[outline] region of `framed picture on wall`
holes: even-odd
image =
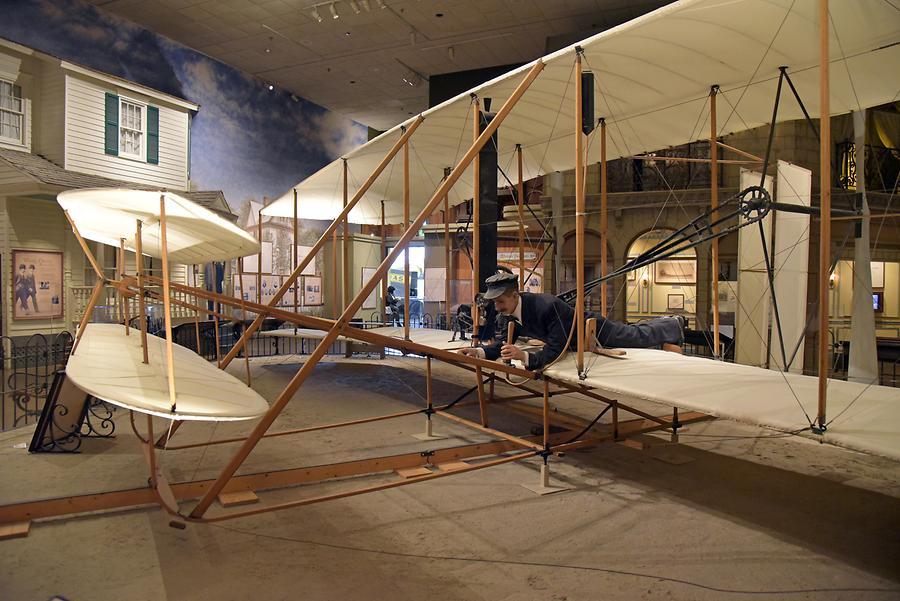
[[[12,282],[13,318],[21,320],[47,319],[62,318],[64,314],[63,303],[63,252],[16,249],[12,249]]]
[[[290,308],[295,308],[300,306],[303,300],[302,295],[298,295],[296,306],[294,296],[297,284],[294,284],[288,287],[287,291],[280,301],[279,306]],[[288,279],[288,277],[282,277],[281,279],[280,286],[284,286]],[[298,284],[303,278],[298,278]]]
[[[696,282],[696,259],[667,259],[665,260],[660,260],[654,263],[654,281],[658,284],[691,284]]]
[[[262,274],[273,274],[273,243],[269,241],[264,241],[261,243],[262,257]],[[257,273],[259,266],[259,254],[256,254],[243,257],[243,267],[244,273]]]
[[[884,288],[884,276],[885,266],[884,262],[870,262],[871,270],[872,288]]]
[[[234,297],[250,302],[257,302],[257,279],[255,275],[234,275]]]
[[[322,282],[322,278],[318,276],[304,276],[303,281],[303,302],[304,306],[319,306],[323,305]]]
[[[377,306],[377,296],[380,286],[376,286],[362,304],[362,309],[375,309]],[[363,286],[372,279],[377,271],[377,268],[367,267],[362,267],[361,284]]]
[[[261,302],[264,304],[268,304],[271,300],[278,292],[280,288],[282,280],[282,276],[264,275],[261,278],[262,289],[261,298]]]
[[[668,294],[667,297],[667,310],[684,310],[685,303],[684,294]]]

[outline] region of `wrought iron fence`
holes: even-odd
[[[0,385],[2,392],[2,408],[0,408],[0,430],[6,430],[34,423],[38,418],[47,396],[55,372],[64,368],[72,347],[73,336],[67,331],[51,335],[37,334],[27,337],[0,337],[0,367],[2,374]]]

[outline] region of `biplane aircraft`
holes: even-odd
[[[128,326],[127,309],[121,324],[91,324],[88,305],[65,373],[74,384],[95,397],[148,417],[142,435],[151,474],[150,488],[74,498],[38,500],[0,507],[0,523],[147,503],[149,493],[172,516],[172,525],[225,520],[387,489],[530,458],[543,458],[542,485],[548,486],[547,458],[553,454],[651,431],[675,432],[686,423],[714,416],[749,422],[900,460],[900,393],[896,388],[828,379],[826,336],[819,336],[819,377],[797,374],[785,360],[768,369],[647,349],[629,349],[626,361],[590,353],[591,324],[584,318],[585,296],[596,285],[700,243],[714,245],[725,232],[754,230],[771,216],[786,215],[821,216],[819,331],[828,331],[827,278],[830,270],[830,203],[829,116],[897,100],[900,68],[900,21],[895,5],[879,0],[830,3],[825,0],[682,0],[531,62],[413,117],[316,172],[262,210],[267,216],[329,220],[329,225],[304,259],[298,258],[295,235],[293,273],[266,305],[169,281],[168,263],[200,263],[256,254],[260,247],[253,237],[186,200],[166,191],[86,190],[61,194],[58,200],[99,278],[91,304],[105,285],[115,288],[122,300],[154,298],[165,303],[165,339]],[[455,352],[470,342],[450,339],[447,330],[403,327],[357,328],[351,320],[432,213],[473,199],[474,283],[491,274],[479,273],[478,154],[487,145],[494,145],[500,164],[517,163],[519,217],[522,221],[522,181],[574,167],[579,258],[576,289],[563,297],[574,304],[576,349],[539,372]],[[465,457],[480,459],[454,471],[435,471],[352,490],[234,510],[212,507],[222,493],[269,487],[265,474],[235,474],[314,370],[333,342],[343,338],[423,356],[427,366],[427,406],[415,413],[462,424],[497,438],[489,453],[470,449]],[[638,156],[700,137],[705,130],[713,146],[738,158],[709,158],[713,170],[722,161],[744,166],[741,193],[721,200],[713,177],[709,210],[637,258],[594,281],[584,280],[585,161],[599,161],[604,175],[607,160]],[[349,224],[403,224],[403,233],[356,296],[345,300],[336,319],[313,317],[279,305],[308,263]],[[252,420],[253,426],[215,480],[169,484],[154,455],[195,420]],[[225,370],[269,316],[290,326],[269,335],[315,337],[319,342],[271,405]],[[716,141],[721,134],[806,117],[824,147],[819,202],[812,203],[810,182],[773,166],[769,156],[759,157]],[[215,365],[172,343],[171,304],[178,302],[217,322],[242,311],[254,317],[237,344]],[[543,403],[541,436],[519,437],[491,427],[487,381],[500,377]],[[443,361],[473,373],[480,420],[467,420],[432,402],[431,361]],[[162,277],[136,272],[105,280],[85,240],[91,240],[162,260]],[[551,433],[550,396],[562,390],[596,401],[603,411],[583,429]],[[779,330],[781,346],[790,346],[807,331],[805,314]],[[658,403],[667,413],[655,416],[633,406],[634,399]],[[599,434],[591,428],[611,409],[612,428]],[[167,419],[166,433],[154,444],[154,417]],[[340,427],[399,416],[394,414],[319,427]],[[727,99],[728,118],[717,120],[717,101]],[[305,482],[299,477],[279,479],[279,487]],[[605,184],[599,209],[605,236]],[[786,82],[794,98],[779,102]],[[584,110],[596,105],[598,120]],[[386,458],[380,469],[397,468]]]

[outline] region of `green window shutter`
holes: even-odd
[[[117,95],[107,92],[105,96],[105,153],[114,156],[118,156],[119,141],[118,140],[119,97]]]
[[[146,154],[148,163],[155,164],[159,164],[159,108],[152,106],[147,106],[147,150]]]

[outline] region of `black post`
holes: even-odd
[[[479,290],[485,290],[485,280],[497,271],[497,246],[498,198],[497,194],[498,184],[498,135],[496,131],[488,143],[484,145],[479,154],[480,170],[478,174],[479,182],[479,207],[481,219],[479,230],[480,239],[479,260]],[[483,132],[495,115],[490,112],[490,98],[485,98],[483,102],[485,110],[481,114],[479,131]]]

